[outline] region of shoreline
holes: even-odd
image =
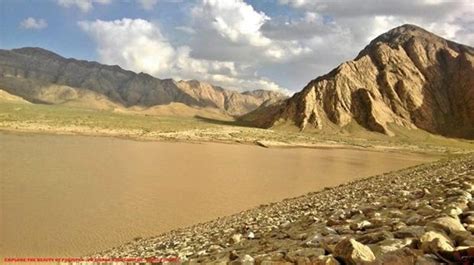
[[[411,257],[416,260],[429,259],[433,261],[438,258],[431,248],[422,247],[425,233],[440,233],[447,243],[443,250],[458,251],[474,243],[474,224],[464,223],[465,229],[461,224],[471,212],[474,220],[474,204],[471,199],[474,188],[474,154],[446,158],[401,170],[365,178],[278,202],[263,205],[225,217],[183,228],[173,230],[154,237],[136,240],[117,247],[90,255],[87,257],[139,257],[143,258],[156,257],[162,258],[179,257],[182,262],[226,262],[252,260],[251,264],[269,260],[284,262],[310,261],[334,259],[340,253],[335,250],[340,242],[348,238],[356,238],[372,250],[372,256],[382,259],[387,255],[398,257],[407,255],[406,251],[410,250]],[[451,218],[461,232],[452,235],[435,225],[427,226],[440,218]],[[442,193],[443,202],[426,204],[426,200],[432,200],[436,193]],[[453,199],[451,194],[455,191],[460,195]]]
[[[338,143],[334,141],[308,142],[285,142],[261,139],[262,140],[238,139],[234,139],[230,138],[226,139],[195,138],[163,137],[159,135],[154,137],[131,133],[125,133],[127,134],[101,132],[97,129],[81,130],[76,131],[72,130],[68,131],[55,127],[50,126],[49,130],[31,129],[24,129],[4,127],[0,127],[0,133],[8,134],[27,135],[51,135],[72,136],[101,137],[143,142],[159,142],[182,143],[190,143],[195,144],[212,143],[238,145],[240,144],[258,146],[264,148],[297,148],[320,149],[337,149],[360,150],[378,152],[411,153],[426,155],[433,155],[439,157],[444,157],[453,155],[466,154],[472,153],[474,151],[464,150],[450,153],[445,150],[438,150],[422,148],[414,145],[405,146],[381,145],[364,146],[356,144],[344,143]],[[174,132],[179,135],[180,132]],[[124,131],[130,132],[128,129]]]

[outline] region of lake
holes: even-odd
[[[352,149],[268,148],[242,144],[146,142],[100,137],[8,134],[0,133],[0,179],[1,183],[0,240],[3,257],[75,257],[119,245],[136,237],[147,237],[171,230],[239,212],[249,208],[337,185],[359,178],[412,166],[437,159],[431,156],[416,154],[368,151]]]

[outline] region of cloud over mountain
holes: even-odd
[[[40,18],[38,19],[31,17],[29,17],[25,19],[20,23],[20,27],[24,29],[29,29],[40,30],[46,28],[48,25],[45,19]]]
[[[136,19],[121,18],[117,20],[86,20],[79,23],[81,29],[90,35],[97,45],[98,59],[105,63],[115,63],[134,70],[147,72],[163,78],[167,77],[204,80],[227,87],[243,89],[257,88],[295,91],[303,87],[306,81],[331,69],[341,61],[349,60],[357,55],[358,50],[362,49],[367,41],[391,28],[407,23],[419,25],[441,36],[470,45],[474,45],[474,3],[468,0],[450,1],[439,0],[363,1],[281,0],[274,3],[251,2],[240,0],[200,0],[178,3],[167,1],[146,1],[130,2],[151,12],[175,6],[180,18],[170,26],[163,15],[152,19]],[[93,4],[93,0],[81,0]]]
[[[145,72],[160,77],[171,77],[177,79],[195,79],[204,80],[225,87],[239,89],[256,89],[283,90],[281,87],[261,77],[248,74],[245,68],[237,66],[234,62],[228,61],[198,59],[191,57],[191,48],[187,46],[173,46],[162,33],[158,25],[146,20],[125,18],[120,20],[108,21],[97,20],[93,21],[79,21],[80,28],[90,36],[97,44],[97,50],[101,62],[109,64],[117,64],[129,69],[140,72]]]

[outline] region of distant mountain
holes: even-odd
[[[0,50],[0,88],[13,95],[19,96],[33,103],[60,104],[68,104],[86,106],[90,105],[106,107],[117,106],[132,107],[132,106],[145,108],[174,103],[181,103],[191,107],[210,108],[216,108],[230,115],[241,115],[255,109],[265,102],[272,102],[284,98],[283,94],[276,92],[259,90],[242,93],[225,89],[202,82],[196,81],[176,81],[169,79],[162,80],[143,73],[136,73],[122,69],[118,66],[103,65],[98,63],[73,59],[66,59],[52,52],[39,48],[23,48],[10,50]]]
[[[293,124],[301,129],[340,130],[352,123],[356,123],[368,130],[391,135],[395,125],[412,129],[417,128],[436,134],[454,137],[474,138],[474,48],[446,40],[414,25],[403,25],[379,36],[363,49],[354,60],[343,63],[331,72],[312,81],[301,91],[285,101],[269,106],[263,106],[242,118],[260,127],[270,127],[281,124]]]

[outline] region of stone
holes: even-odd
[[[392,252],[390,252],[377,258],[376,262],[373,264],[394,265],[416,264],[417,259],[424,253],[418,253],[414,250],[407,248],[403,248]]]
[[[363,220],[363,221],[352,223],[350,225],[350,229],[355,230],[362,230],[368,228],[372,226],[372,223],[366,220]]]
[[[235,244],[239,243],[242,239],[242,234],[235,234],[231,236],[230,242],[231,244]]]
[[[472,233],[474,233],[474,224],[469,224],[466,226],[466,230]]]
[[[417,265],[438,265],[442,262],[437,257],[433,255],[425,254],[425,255],[417,257],[417,259],[415,263]]]
[[[236,265],[253,265],[255,263],[254,258],[247,254],[244,255],[235,260],[230,262],[229,264]]]
[[[404,239],[397,239],[391,238],[393,239],[387,239],[377,243],[377,244],[370,248],[373,250],[375,257],[379,257],[391,252],[396,251],[403,248],[411,246],[414,242],[413,239],[406,238]]]
[[[402,190],[401,192],[400,190],[400,195],[406,197],[410,195],[412,193],[410,191]]]
[[[424,217],[416,213],[411,215],[407,218],[406,223],[408,225],[419,225],[423,223]]]
[[[450,238],[456,242],[459,246],[460,245],[462,241],[463,242],[467,240],[474,240],[474,236],[468,231],[457,231],[450,234]]]
[[[434,220],[428,223],[427,226],[432,226],[436,228],[439,228],[443,230],[449,234],[458,231],[466,231],[464,227],[461,223],[459,219],[454,217],[448,216],[444,216],[446,217],[441,217]]]
[[[465,240],[460,242],[459,245],[462,246],[467,246],[471,247],[474,246],[474,239],[467,239]]]
[[[332,218],[328,218],[327,222],[326,220],[326,225],[329,226],[333,226],[340,225],[345,223],[345,220],[331,217]]]
[[[293,263],[284,261],[268,260],[264,260],[259,264],[264,265],[291,265],[295,263]]]
[[[208,251],[210,252],[214,252],[219,251],[223,249],[221,246],[217,245],[211,245],[210,247],[209,245]]]
[[[325,254],[325,250],[321,248],[301,248],[303,249],[299,249],[293,250],[288,252],[286,256],[287,259],[292,262],[296,262],[299,256],[300,257],[317,257]]]
[[[344,239],[342,236],[338,235],[328,235],[328,236],[321,238],[319,242],[320,242],[320,246],[330,253],[333,253],[337,243]]]
[[[468,204],[468,206],[470,210],[474,210],[474,201],[469,201]]]
[[[463,219],[463,223],[470,224],[474,224],[474,215],[470,215],[468,216]]]
[[[354,239],[350,238],[343,240],[336,245],[333,253],[335,257],[343,259],[346,263],[351,264],[358,264],[366,262],[371,262],[375,260],[375,256],[370,248],[367,246],[358,242]]]
[[[406,237],[414,238],[418,238],[422,236],[425,232],[425,227],[423,226],[418,226],[414,225],[416,226],[411,226],[403,227],[400,229],[394,232],[394,236],[397,238],[408,238]]]
[[[229,260],[235,260],[239,258],[238,254],[236,250],[232,250],[229,254]]]
[[[453,244],[449,238],[447,236],[440,232],[432,231],[427,231],[420,239],[420,249],[427,253],[436,253],[440,251],[453,251],[454,249]]]
[[[250,231],[247,235],[247,238],[250,239],[254,239],[255,238],[255,234],[254,233]]]
[[[307,257],[298,257],[296,261],[296,264],[299,265],[310,265],[312,264],[310,259]]]
[[[462,214],[463,210],[458,207],[451,207],[447,209],[446,208],[445,213],[452,217],[456,217]]]
[[[356,238],[357,241],[363,244],[373,244],[386,239],[393,238],[393,234],[391,232],[382,230],[384,231],[380,231],[369,233],[367,233]]]
[[[315,259],[311,259],[311,264],[316,265],[340,265],[340,262],[332,255],[329,255],[325,256],[319,256],[319,257]]]
[[[467,182],[463,182],[462,185],[462,187],[465,191],[470,192],[472,193],[474,190],[474,184]]]
[[[417,210],[417,213],[423,216],[427,216],[435,214],[439,211],[435,209],[431,206],[429,205],[425,205],[421,207]]]

